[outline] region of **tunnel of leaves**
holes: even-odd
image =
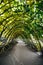
[[[33,47],[34,45],[36,49],[37,47],[37,51],[42,51],[43,45],[43,0],[0,0],[0,49],[1,51],[0,52],[2,52],[2,49],[4,51],[5,46],[10,45],[9,42],[10,44],[11,40],[18,38],[16,37],[22,38],[25,42],[25,43],[29,45],[32,44],[33,44]]]

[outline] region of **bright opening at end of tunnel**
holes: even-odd
[[[18,38],[15,40],[19,43],[16,45],[21,45],[25,46],[26,45],[24,41],[23,40],[23,39]]]

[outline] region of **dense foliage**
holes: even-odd
[[[0,38],[3,37],[7,39],[5,46],[6,45],[7,45],[11,39],[17,38],[18,36],[22,37],[27,44],[29,44],[29,42],[31,42],[32,40],[32,42],[36,47],[38,50],[42,50],[41,49],[43,46],[43,0],[0,0]],[[1,46],[3,42],[0,41],[0,46]]]

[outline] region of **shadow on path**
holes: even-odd
[[[20,44],[16,44],[18,45],[14,46],[12,50],[8,53],[7,54],[6,56],[1,56],[0,59],[0,65],[43,65],[43,58],[41,58],[38,54],[33,52],[30,50],[24,45],[19,43]]]

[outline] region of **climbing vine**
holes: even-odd
[[[43,40],[42,42],[43,38],[43,0],[37,0],[39,1],[35,0],[0,0],[0,39],[2,38],[6,38],[8,40],[4,43],[6,43],[5,46],[8,45],[8,44],[10,40],[18,37],[19,36],[20,36],[24,39],[28,40],[27,41],[27,44],[29,44],[29,40],[31,40],[34,44],[38,50],[42,50],[41,49],[43,45]],[[0,40],[0,47],[2,44],[3,46],[3,41]],[[24,41],[26,42],[25,40]]]

